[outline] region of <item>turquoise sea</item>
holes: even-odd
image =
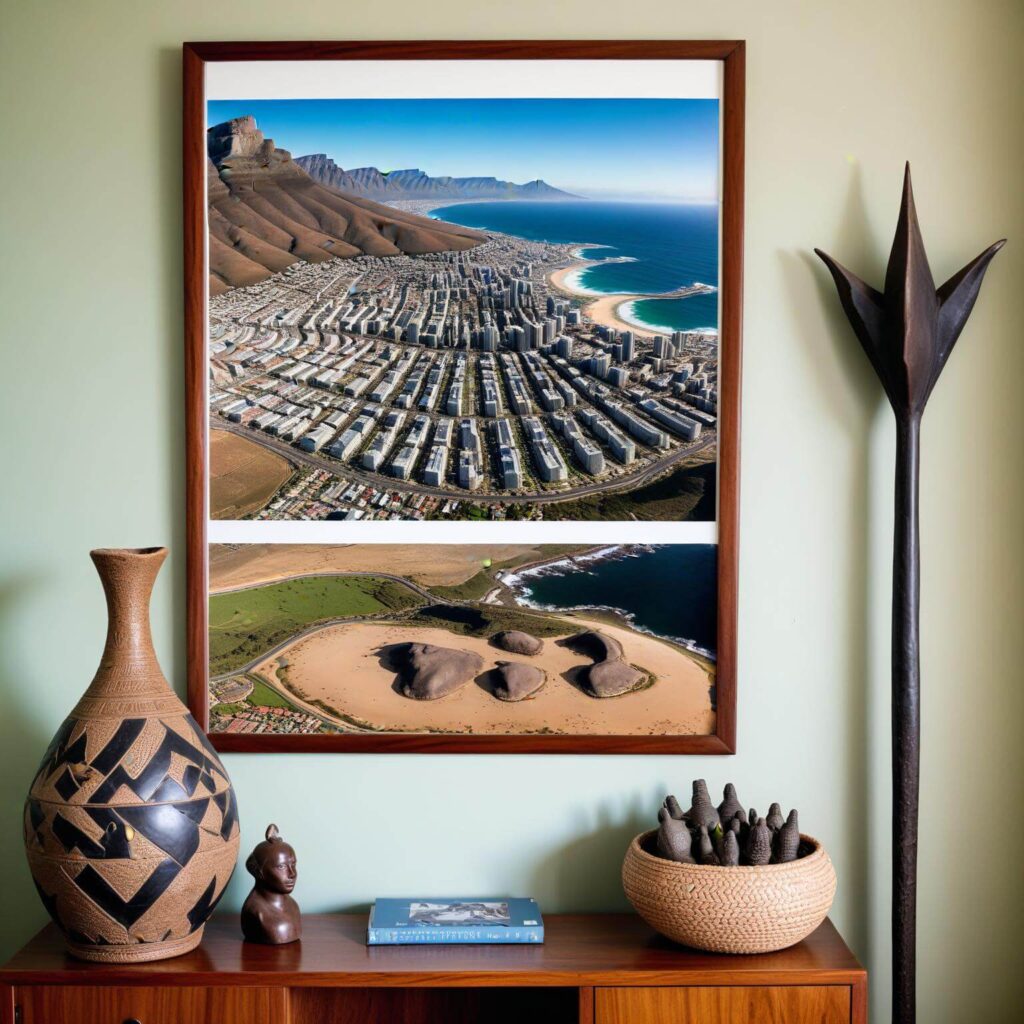
[[[440,207],[432,211],[430,216],[461,225],[500,232],[531,240],[558,243],[581,243],[581,258],[607,261],[579,272],[575,284],[595,293],[657,293],[696,283],[718,286],[718,204],[700,205],[577,200],[560,202],[514,200],[466,203]],[[631,316],[652,328],[668,331],[679,330],[718,329],[718,292],[679,299],[635,301]]]
[[[717,548],[710,544],[673,544],[639,548],[612,548],[597,552],[591,559],[564,560],[505,578],[523,603],[561,610],[582,607],[604,607],[618,610],[630,618],[636,627],[663,637],[682,641],[688,646],[714,656],[717,646]]]

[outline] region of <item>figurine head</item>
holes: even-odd
[[[271,823],[266,830],[265,839],[256,846],[246,861],[246,869],[256,879],[256,888],[282,894],[290,894],[294,888],[297,876],[295,852],[292,847],[281,838],[277,826]]]

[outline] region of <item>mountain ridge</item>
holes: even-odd
[[[461,177],[444,176],[432,177],[418,168],[409,168],[383,172],[374,166],[345,170],[324,153],[296,157],[294,161],[315,180],[338,189],[368,198],[388,200],[407,199],[545,199],[558,200],[583,198],[554,187],[539,178],[521,185],[491,176]]]
[[[209,287],[211,296],[260,282],[301,260],[313,262],[364,255],[384,256],[466,250],[486,240],[479,232],[384,206],[363,196],[347,193],[311,177],[286,150],[279,149],[261,133],[252,115],[213,125],[207,132],[207,157]]]

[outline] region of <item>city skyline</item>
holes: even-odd
[[[417,168],[432,176],[472,177],[491,176],[519,183],[540,179],[557,188],[593,199],[717,202],[719,192],[719,107],[717,99],[577,99],[251,100],[210,100],[207,111],[209,125],[252,114],[266,137],[296,156],[324,153],[345,169],[373,166],[383,171]]]

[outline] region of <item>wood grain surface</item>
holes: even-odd
[[[745,1024],[847,1024],[851,1019],[851,992],[846,986],[814,986],[758,987],[655,988],[610,988],[597,990],[595,1024]]]

